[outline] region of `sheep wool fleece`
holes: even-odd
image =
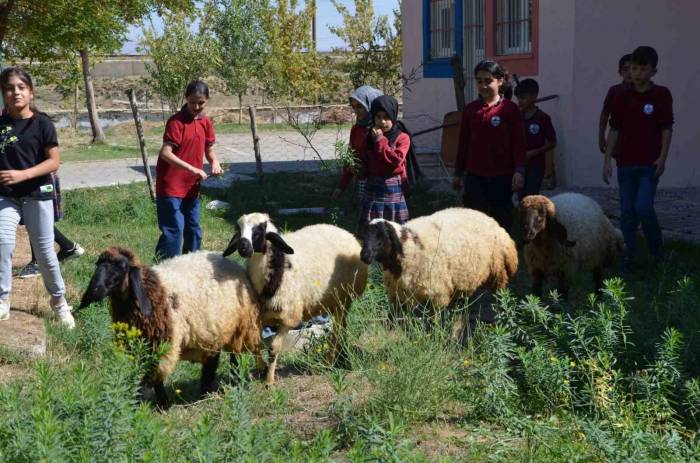
[[[430,301],[435,305],[444,306],[461,296],[468,296],[483,285],[495,289],[505,287],[518,266],[518,256],[514,243],[508,234],[494,219],[479,211],[461,208],[448,208],[427,216],[412,219],[402,227],[391,222],[401,242],[404,256],[400,257],[401,271],[398,277],[388,269],[384,271],[384,283],[391,301],[426,303]]]
[[[196,362],[204,362],[211,354],[222,350],[231,352],[256,351],[260,342],[257,299],[244,269],[238,264],[214,252],[200,251],[168,259],[152,268],[169,294],[171,305],[170,319],[172,324],[171,349],[161,360],[158,372],[163,379],[171,374],[179,358]]]
[[[345,307],[364,292],[368,274],[367,266],[360,259],[360,245],[352,234],[335,226],[324,224],[316,224],[283,235],[285,242],[294,249],[294,254],[285,256],[286,263],[280,287],[268,300],[262,302],[266,310],[262,311],[263,323],[277,323],[293,328],[303,319],[307,319],[322,313],[344,316]],[[248,273],[258,294],[262,292],[271,270],[269,264],[270,252],[262,254],[257,252],[248,261]]]
[[[587,196],[576,193],[563,193],[550,198],[555,207],[555,214],[557,221],[567,229],[567,239],[576,243],[573,247],[565,247],[553,241],[549,242],[544,246],[539,246],[534,243],[527,243],[524,248],[524,255],[531,275],[536,271],[541,271],[546,275],[552,276],[561,271],[570,277],[578,271],[609,267],[613,263],[618,253],[624,246],[620,230],[613,226],[597,202]]]

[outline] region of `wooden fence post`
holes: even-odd
[[[264,187],[263,180],[262,161],[260,151],[260,139],[257,133],[256,110],[255,104],[249,107],[249,113],[251,128],[253,139],[254,152],[256,165],[256,172],[261,191],[262,202],[265,208],[267,208],[268,204],[267,194]]]
[[[138,137],[141,154],[151,199],[155,202],[155,193],[153,188],[151,174],[147,155],[145,137],[144,137],[142,124],[139,115],[133,89],[128,89],[127,93],[130,103],[134,119]]]
[[[260,182],[262,182],[262,163],[261,159],[259,142],[260,140],[257,132],[256,113],[256,109],[254,105],[249,106],[249,112],[251,128],[252,133],[257,175]]]

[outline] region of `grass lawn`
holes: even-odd
[[[107,140],[106,144],[92,144],[90,132],[81,132],[77,133],[72,129],[60,129],[58,134],[61,147],[61,162],[72,162],[129,158],[140,158],[141,155],[133,123],[127,122],[104,130]],[[156,122],[145,122],[144,126],[148,157],[157,156],[162,140],[164,124]],[[216,135],[231,134],[250,134],[250,124],[221,123],[215,125]],[[267,123],[258,125],[258,132],[291,132],[296,130],[288,124],[274,124]],[[336,131],[340,128],[349,128],[351,124],[328,124],[321,130],[331,130]]]
[[[580,275],[567,304],[547,297],[548,308],[525,296],[530,282],[523,267],[512,283],[512,295],[486,295],[470,308],[496,303],[497,324],[479,324],[466,346],[450,341],[448,327],[434,326],[428,330],[418,321],[395,327],[386,324],[386,300],[379,269],[373,268],[366,293],[353,304],[347,331],[344,369],[324,361],[325,342],[321,338],[302,353],[282,355],[277,386],[266,390],[260,382],[234,379],[252,367],[252,359],[245,357],[239,372],[222,360],[219,370],[222,392],[202,399],[198,395],[199,366],[182,362],[165,386],[175,405],[163,413],[155,410],[150,402],[138,400],[137,388],[148,354],[137,341],[124,352],[114,345],[107,304],[94,305],[80,314],[77,329],[71,333],[49,323],[48,357],[30,361],[0,350],[0,367],[24,368],[29,374],[0,385],[0,461],[355,461],[359,462],[486,461],[694,461],[700,456],[696,432],[700,401],[700,349],[699,280],[700,246],[679,242],[668,243],[669,261],[655,268],[645,255],[642,270],[623,281],[613,280],[606,296],[592,301],[588,295],[592,285],[589,275]],[[76,303],[91,276],[98,253],[114,243],[129,247],[150,263],[158,234],[154,209],[143,183],[129,186],[69,191],[64,194],[66,217],[58,228],[87,248],[86,256],[62,265],[71,302]],[[329,199],[336,177],[322,174],[272,174],[265,176],[266,205],[256,182],[242,182],[225,192],[209,192],[202,200],[221,199],[232,203],[227,212],[202,210],[205,249],[223,250],[231,237],[233,221],[242,213],[267,209],[280,228],[289,230],[322,220],[352,229],[355,216],[347,197],[336,202]],[[453,196],[417,189],[408,201],[414,217],[455,203]],[[279,216],[274,213],[279,207],[328,207],[326,216]]]

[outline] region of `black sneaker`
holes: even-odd
[[[41,275],[37,262],[30,262],[19,272],[18,277],[24,279],[37,277]]]
[[[85,253],[85,250],[76,242],[74,246],[71,250],[65,250],[61,249],[57,254],[59,262],[79,257]]]

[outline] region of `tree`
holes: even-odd
[[[69,62],[79,56],[85,85],[87,107],[92,129],[94,142],[103,142],[105,138],[99,121],[92,82],[91,69],[91,56],[100,56],[114,52],[120,48],[125,39],[128,27],[152,12],[168,9],[182,10],[192,8],[192,0],[102,0],[98,2],[91,0],[46,0],[38,1],[16,0],[10,12],[3,44],[11,44],[13,56],[28,58],[33,62],[52,63]]]
[[[388,94],[398,95],[402,88],[402,71],[401,62],[402,58],[401,17],[399,9],[395,9],[393,27],[385,15],[374,17],[373,0],[354,0],[355,14],[351,14],[348,8],[338,0],[331,0],[334,6],[344,20],[342,26],[328,27],[331,32],[345,42],[350,52],[350,57],[340,65],[349,75],[354,87],[365,85],[374,85]]]
[[[262,75],[266,49],[266,38],[263,26],[262,19],[270,7],[269,2],[265,0],[211,0],[207,6],[206,11],[208,19],[206,26],[212,34],[219,54],[219,58],[216,63],[215,72],[224,82],[228,92],[238,96],[239,106],[239,125],[242,118],[242,96],[249,87],[253,79],[258,78]]]
[[[267,38],[262,81],[267,94],[278,101],[286,101],[318,97],[323,84],[322,75],[322,62],[313,47],[311,32],[312,21],[315,10],[315,0],[308,0],[300,11],[298,0],[277,0],[274,7],[267,9],[262,19],[263,29]]]
[[[171,111],[176,112],[182,103],[184,90],[188,82],[195,79],[206,77],[218,61],[218,55],[215,50],[210,36],[203,32],[204,27],[200,27],[200,32],[194,32],[192,26],[193,20],[181,13],[164,15],[164,26],[162,34],[158,35],[153,26],[144,30],[144,37],[142,41],[143,49],[148,52],[154,64],[145,64],[150,76],[148,80],[149,85],[165,99]]]

